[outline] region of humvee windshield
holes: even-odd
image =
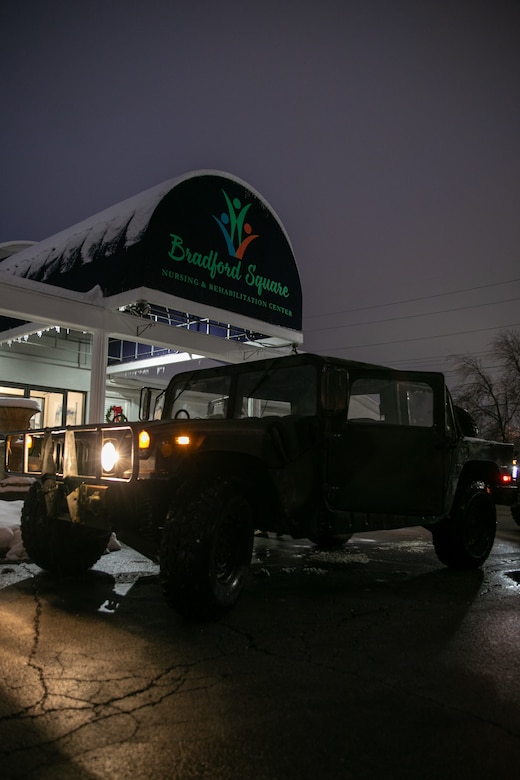
[[[316,370],[313,365],[297,365],[292,367],[260,369],[240,372],[235,381],[231,375],[207,376],[195,375],[191,378],[180,383],[175,389],[171,417],[203,418],[207,419],[299,415],[316,415],[317,383]]]
[[[199,375],[185,381],[175,388],[171,417],[208,418],[223,418],[227,416],[227,412],[231,383],[231,377],[226,375],[205,377]]]
[[[300,365],[264,371],[253,371],[241,374],[238,378],[236,395],[235,418],[253,417],[299,415],[316,415],[317,384],[315,367],[311,365]]]

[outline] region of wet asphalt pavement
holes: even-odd
[[[257,538],[251,575],[238,606],[219,623],[187,624],[166,606],[160,593],[156,567],[129,548],[109,553],[81,581],[53,579],[31,564],[0,564],[0,776],[5,780],[169,779],[256,780],[363,779],[512,778],[519,774],[520,761],[520,529],[505,510],[500,510],[498,535],[492,555],[482,571],[455,574],[438,564],[427,531],[416,529],[354,537],[342,551],[321,554],[308,542]]]

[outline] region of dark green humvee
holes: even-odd
[[[454,407],[441,373],[396,371],[386,367],[306,354],[296,354],[273,359],[177,374],[155,404],[150,421],[151,391],[143,388],[141,422],[89,425],[54,430],[24,431],[6,436],[6,472],[35,478],[22,512],[22,535],[29,556],[44,569],[74,573],[94,565],[113,530],[121,541],[160,563],[160,577],[165,597],[174,608],[187,615],[215,616],[233,606],[249,571],[255,529],[309,539],[321,545],[339,545],[355,533],[421,525],[431,530],[434,548],[442,564],[461,569],[478,567],[486,560],[494,543],[497,504],[517,504],[512,445],[482,440],[472,435]]]

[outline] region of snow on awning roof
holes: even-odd
[[[108,259],[119,250],[132,246],[139,240],[158,202],[175,184],[176,180],[172,180],[145,191],[124,201],[118,203],[22,251],[12,255],[0,264],[0,270],[19,276],[68,288],[69,284],[59,284],[59,276],[93,262],[102,246],[104,255]]]
[[[244,182],[228,174],[216,171],[199,171],[172,179],[111,207],[0,262],[0,271],[71,290],[86,292],[99,285],[105,298],[141,288],[157,292],[162,301],[169,296],[224,310],[265,323],[293,331],[300,331],[302,324],[302,301],[300,280],[289,239],[282,224],[267,202]]]

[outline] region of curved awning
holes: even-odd
[[[197,171],[165,182],[99,213],[68,229],[5,259],[0,264],[0,271],[17,276],[78,292],[86,292],[99,288],[104,298],[119,299],[121,294],[144,289],[166,306],[171,295],[174,309],[181,299],[201,307],[232,313],[267,325],[263,332],[276,335],[276,328],[293,330],[301,339],[302,315],[302,296],[300,280],[289,238],[275,212],[261,196],[240,179],[220,171]],[[132,295],[122,295],[123,299],[131,300]]]

